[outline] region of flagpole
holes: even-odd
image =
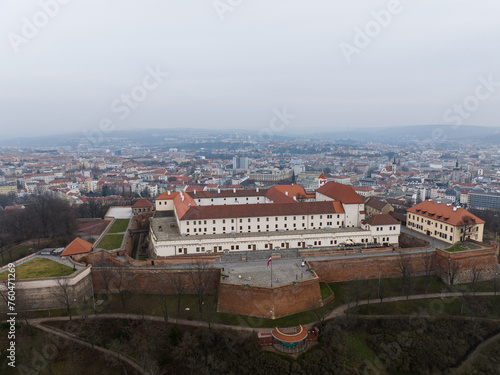
[[[272,256],[270,257],[271,261],[271,288],[273,286],[272,283],[272,271],[273,267]]]

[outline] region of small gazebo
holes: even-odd
[[[291,354],[295,353],[299,353],[305,350],[307,344],[308,332],[304,326],[300,325],[299,326],[285,329],[281,328],[277,328],[273,329],[271,333],[272,337],[272,344],[274,348],[280,352],[285,353]]]

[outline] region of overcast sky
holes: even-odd
[[[424,124],[461,123],[488,126],[500,126],[500,63],[500,2],[496,0],[420,0],[416,1],[280,0],[176,0],[98,0],[45,0],[35,1],[3,0],[0,4],[0,125],[2,138],[81,131],[103,128],[124,129],[173,127],[271,129],[279,131]],[[286,128],[272,119],[285,108]],[[465,105],[461,111],[454,104]]]

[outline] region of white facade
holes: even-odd
[[[325,203],[299,202],[290,199],[287,188],[283,188],[282,203],[273,203],[265,194],[265,189],[260,195],[258,190],[237,193],[236,191],[211,193],[203,192],[182,192],[164,193],[155,200],[155,207],[158,214],[151,221],[150,234],[154,255],[161,257],[198,253],[229,251],[246,251],[297,248],[317,248],[341,246],[345,244],[397,244],[400,231],[400,224],[372,226],[362,223],[365,218],[364,203],[354,203],[346,204],[317,192],[315,201]],[[279,196],[274,195],[272,199],[281,200]]]

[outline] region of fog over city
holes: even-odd
[[[300,133],[305,129],[319,131],[361,127],[419,125],[433,124],[499,126],[500,77],[499,24],[500,2],[491,0],[479,1],[317,1],[209,0],[196,2],[176,1],[86,1],[50,0],[28,1],[5,0],[0,5],[0,88],[1,138],[89,132],[94,129],[117,130],[164,128],[244,129],[258,131],[268,125],[277,112],[287,119],[287,132]]]

